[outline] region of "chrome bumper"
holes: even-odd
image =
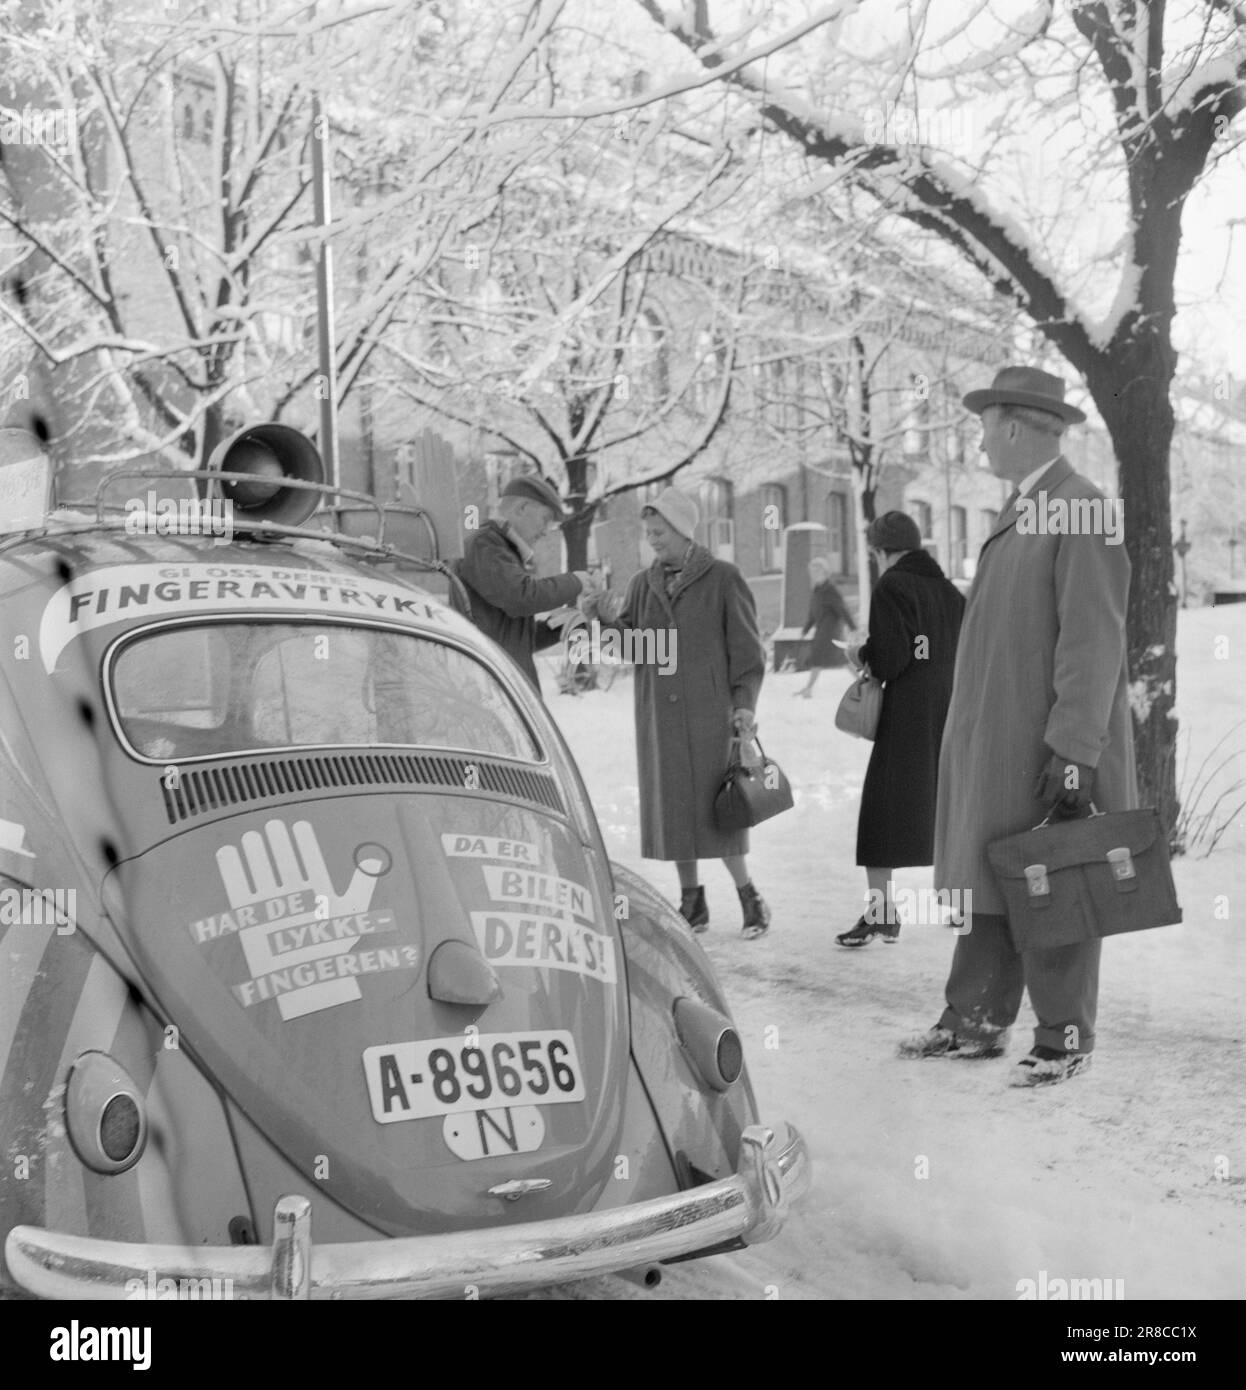
[[[276,1203],[272,1246],[199,1247],[137,1244],[66,1235],[29,1226],[14,1227],[4,1242],[9,1273],[27,1291],[42,1298],[114,1300],[150,1297],[273,1299],[471,1298],[501,1291],[538,1287],[632,1268],[688,1254],[735,1239],[757,1244],[774,1236],[782,1226],[789,1203],[804,1194],[810,1182],[809,1160],[803,1138],[790,1126],[782,1143],[769,1128],[754,1124],[743,1132],[738,1170],[734,1176],[676,1194],[617,1209],[479,1231],[312,1246],[311,1205],[303,1196],[284,1196]],[[174,1280],[177,1293],[159,1280]]]

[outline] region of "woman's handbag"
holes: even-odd
[[[843,731],[868,740],[875,739],[882,708],[883,686],[865,667],[844,692],[835,716],[835,726]]]
[[[1033,829],[989,844],[988,859],[1005,898],[1009,928],[1016,951],[1049,949],[1127,932],[1179,923],[1183,920],[1172,880],[1166,837],[1154,808],[1112,813],[1097,813],[1092,804],[1090,817],[1049,824],[1050,817]]]
[[[748,766],[742,759],[742,739],[732,738],[730,762],[714,803],[715,822],[721,830],[740,830],[749,828],[792,807],[794,803],[789,781],[776,762],[767,758],[757,739],[747,740],[756,743],[759,757]]]

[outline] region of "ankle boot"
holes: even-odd
[[[750,881],[737,890],[744,913],[742,932],[745,938],[753,938],[764,934],[769,928],[771,917],[769,908]]]
[[[692,930],[699,933],[708,929],[709,917],[704,888],[697,885],[681,891],[680,912]]]

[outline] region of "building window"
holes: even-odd
[[[769,414],[776,428],[783,430],[791,428],[796,424],[799,411],[799,396],[801,387],[798,362],[777,356],[769,364],[768,398]]]
[[[999,512],[992,509],[983,509],[981,513],[982,533],[982,541],[985,542],[989,537],[998,521]]]
[[[964,578],[964,568],[967,555],[967,517],[965,508],[958,506],[952,506],[949,513],[949,573],[952,578]]]
[[[917,375],[913,374],[911,378],[911,388],[918,398],[906,417],[902,449],[906,459],[913,460],[925,458],[929,452],[930,404],[928,394],[922,394]]]
[[[932,512],[930,504],[923,501],[909,501],[909,513],[917,525],[924,542],[932,538]]]
[[[629,352],[633,383],[632,390],[643,392],[646,406],[654,407],[664,405],[669,397],[669,365],[666,328],[658,315],[650,309],[643,309],[639,315],[630,335]]]
[[[782,567],[783,545],[783,533],[787,523],[787,506],[786,489],[780,485],[765,485],[760,490],[762,541],[761,568],[763,573],[779,572]]]
[[[701,513],[700,530],[705,539],[704,544],[716,558],[734,561],[734,534],[732,485],[728,480],[710,478],[704,481],[701,486],[698,500]]]
[[[833,491],[828,494],[826,504],[826,521],[829,539],[828,556],[834,575],[847,575],[850,556],[848,537],[848,500],[842,492]]]
[[[697,363],[688,394],[688,402],[691,409],[703,414],[708,413],[716,407],[719,399],[726,362],[726,347],[721,338],[703,329],[696,334],[696,355]]]

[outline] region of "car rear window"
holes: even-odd
[[[163,762],[268,749],[337,746],[394,746],[448,748],[529,761],[539,760],[540,751],[521,713],[485,664],[463,651],[434,639],[382,627],[254,620],[170,627],[133,637],[116,651],[109,670],[112,713],[124,742],[140,755]]]

